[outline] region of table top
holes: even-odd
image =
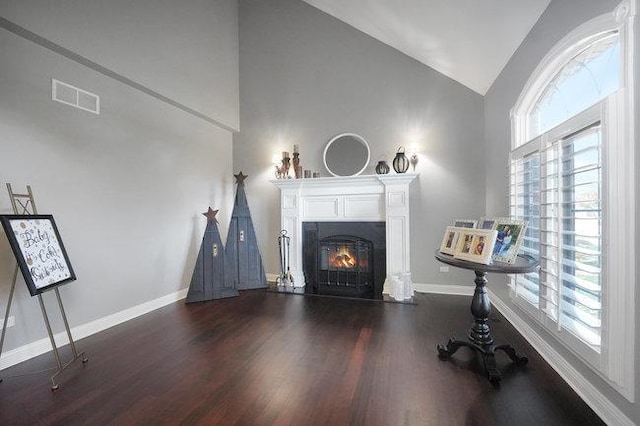
[[[539,268],[539,261],[530,256],[519,254],[514,264],[494,261],[492,264],[487,265],[454,258],[452,255],[442,253],[437,250],[434,253],[435,258],[439,261],[456,267],[477,271],[515,274],[533,272]]]

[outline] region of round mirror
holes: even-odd
[[[369,163],[370,157],[370,152],[368,144],[361,136],[351,133],[343,133],[332,138],[326,145],[323,156],[325,166],[328,172],[334,176],[356,176],[363,172]]]

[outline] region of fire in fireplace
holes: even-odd
[[[303,224],[303,262],[307,293],[378,299],[382,299],[382,288],[386,271],[385,262],[385,224],[381,222],[311,222]]]
[[[368,259],[367,252],[371,249],[361,241],[340,243],[336,244],[328,240],[322,244],[321,251],[321,259],[322,269],[357,269],[368,270]]]

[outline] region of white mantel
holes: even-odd
[[[383,293],[390,294],[391,276],[410,273],[410,227],[409,184],[419,175],[415,174],[388,174],[386,175],[370,175],[351,177],[338,177],[272,180],[271,182],[281,190],[281,229],[287,230],[287,234],[290,238],[290,266],[296,288],[304,286],[302,258],[302,222],[348,222],[365,221],[386,223],[386,276]],[[413,296],[412,289],[399,298],[407,299]]]

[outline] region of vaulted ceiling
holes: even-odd
[[[370,0],[303,0],[308,3],[448,76],[480,94],[485,94],[522,41],[551,1],[548,0]]]

